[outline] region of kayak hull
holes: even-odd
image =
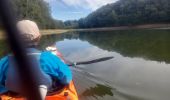
[[[64,90],[60,93],[55,95],[49,96],[46,97],[46,100],[78,100],[78,96],[74,85],[73,80],[69,85],[68,87],[64,88]]]

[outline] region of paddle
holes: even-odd
[[[72,66],[83,65],[96,63],[105,61],[115,58],[113,56],[105,57],[100,58],[92,60],[87,61],[73,62],[70,61],[66,59],[64,59],[64,57],[60,54],[55,46],[50,46],[45,49],[48,51],[54,52],[54,54],[59,54],[59,55],[65,62],[68,66]]]
[[[74,62],[66,61],[67,64],[68,62],[68,66],[72,66],[83,65],[96,63],[105,61],[115,58],[112,56],[108,57],[105,57],[92,60],[88,61],[86,61]]]

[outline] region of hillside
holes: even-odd
[[[12,5],[13,5],[14,10],[18,20],[24,19],[28,19],[33,20],[38,23],[38,26],[42,29],[49,29],[58,28],[62,28],[64,27],[64,23],[63,22],[58,20],[54,20],[51,15],[51,11],[48,3],[43,0],[10,0]]]
[[[85,18],[83,18],[78,21],[80,29],[81,28],[88,28],[101,27],[105,27],[124,26],[130,26],[142,24],[146,24],[163,23],[170,23],[170,0],[120,0],[115,3],[109,4],[102,7],[98,9],[90,14]]]

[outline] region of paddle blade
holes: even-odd
[[[105,57],[93,60],[89,61],[84,61],[70,64],[67,65],[71,66],[82,65],[96,63],[105,61],[115,58],[112,56],[110,57]]]

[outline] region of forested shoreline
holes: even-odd
[[[98,9],[90,14],[86,17],[78,20],[73,20],[63,21],[52,18],[51,14],[51,10],[49,4],[43,0],[11,0],[12,4],[14,5],[14,9],[17,15],[18,20],[24,19],[28,19],[33,20],[38,23],[39,27],[42,29],[76,29],[93,28],[114,27],[130,26],[130,27],[139,25],[156,24],[169,24],[170,22],[170,1],[168,0],[120,0],[114,3],[108,4]]]
[[[125,26],[130,26],[143,24],[147,24],[170,23],[170,0],[120,0],[115,3],[109,4],[102,7],[93,12],[86,17],[81,19],[78,21],[79,25],[79,27],[84,28],[104,27]]]

